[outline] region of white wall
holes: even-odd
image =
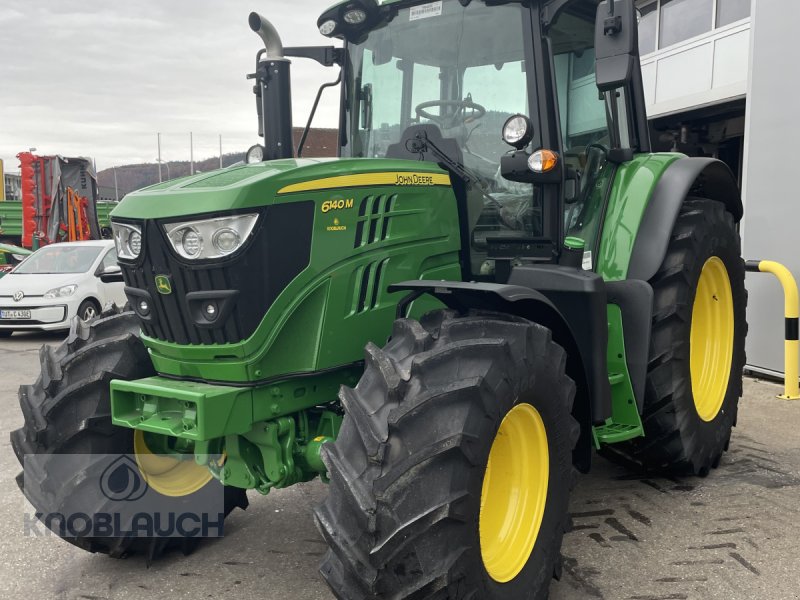
[[[800,176],[797,164],[800,159],[800,122],[797,111],[800,88],[794,49],[800,15],[800,1],[756,0],[753,11],[752,28],[752,75],[748,93],[744,184],[745,196],[745,216],[743,224],[744,256],[749,259],[770,259],[786,264],[796,277],[800,276],[800,247],[797,242],[800,225]],[[783,373],[783,297],[780,286],[772,276],[767,274],[748,274],[747,285],[749,292],[748,322],[750,326],[747,344],[748,364],[759,369]]]
[[[645,56],[642,60],[642,70],[649,118],[657,117],[732,100],[746,96],[748,79],[747,67],[749,54],[751,21],[748,19],[720,29],[716,29],[683,43]]]

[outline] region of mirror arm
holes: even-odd
[[[326,89],[338,86],[342,81],[342,73],[341,69],[338,76],[335,81],[321,85],[318,92],[307,122],[298,145],[296,154],[298,158],[302,158],[302,153],[310,131],[310,129],[323,93]]]
[[[337,65],[341,67],[344,61],[344,49],[332,46],[305,46],[301,47],[290,47],[284,48],[284,55],[288,57],[306,58],[314,60],[323,66],[330,67]]]

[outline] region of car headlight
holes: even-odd
[[[74,295],[78,287],[78,284],[72,284],[63,286],[49,290],[44,295],[44,299],[52,299],[68,297]]]
[[[119,223],[112,223],[112,229],[118,258],[132,260],[138,258],[141,252],[142,244],[142,238],[141,227],[135,225]]]
[[[258,213],[241,215],[196,221],[166,224],[164,228],[171,245],[178,254],[184,258],[192,260],[215,259],[224,257],[232,254],[239,250],[251,235],[258,220]]]

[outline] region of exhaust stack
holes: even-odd
[[[251,29],[260,36],[265,46],[267,58],[274,59],[284,59],[283,49],[283,45],[279,34],[275,28],[269,21],[259,14],[255,12],[251,12],[248,19]]]
[[[264,161],[290,158],[294,157],[292,129],[292,115],[290,62],[284,55],[283,45],[280,36],[274,26],[265,18],[254,11],[248,18],[250,27],[263,41],[265,48],[259,51],[256,58],[256,73],[247,77],[256,79],[255,90],[258,117],[258,134],[264,138]]]

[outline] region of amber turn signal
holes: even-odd
[[[551,150],[542,149],[533,153],[528,160],[528,165],[531,171],[535,173],[546,173],[555,169],[558,163],[558,154]]]

